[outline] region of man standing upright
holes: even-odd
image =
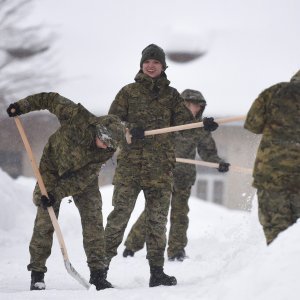
[[[172,193],[171,204],[170,229],[169,234],[167,254],[170,261],[178,260],[183,261],[186,257],[185,248],[188,242],[187,235],[187,231],[189,223],[188,213],[189,209],[188,201],[191,193],[191,189],[196,179],[196,166],[190,164],[176,163],[174,171],[174,184]],[[227,172],[229,169],[229,164],[223,161],[218,155],[216,145],[211,133],[203,128],[194,129],[176,132],[174,136],[175,151],[176,157],[194,159],[196,155],[196,150],[201,158],[206,161],[219,163],[219,172]],[[123,257],[133,256],[135,252],[140,250],[144,247],[145,239],[145,212],[143,212],[133,226],[125,242],[126,248],[123,253]],[[202,115],[206,106],[206,101],[200,92],[192,89],[186,89],[181,94],[185,104],[191,111],[194,117],[194,121],[198,122],[202,122]]]
[[[152,136],[144,136],[144,131],[177,125],[186,123],[194,118],[191,112],[185,105],[177,90],[170,86],[165,71],[167,69],[164,50],[152,43],[142,51],[142,57],[140,61],[140,70],[135,78],[135,82],[124,86],[117,95],[110,108],[109,113],[119,116],[130,130],[132,137],[132,143],[124,146],[118,156],[118,162],[113,182],[114,186],[113,202],[114,210],[109,214],[105,230],[106,246],[106,252],[108,264],[117,253],[117,248],[121,244],[125,230],[139,193],[143,191],[146,200],[145,211],[145,219],[147,254],[151,272],[149,287],[161,285],[177,285],[176,277],[166,275],[163,271],[164,261],[164,252],[166,244],[166,228],[173,178],[172,174],[175,163],[175,157],[172,138],[170,134],[163,134]],[[217,124],[210,119],[205,123],[206,129],[215,129]]]

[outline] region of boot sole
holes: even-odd
[[[165,286],[173,286],[177,285],[177,280],[175,279],[174,278],[171,282],[157,283],[158,284],[154,283],[149,283],[149,287]]]

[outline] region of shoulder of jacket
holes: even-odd
[[[120,93],[129,93],[133,90],[141,89],[140,88],[140,84],[136,82],[132,82],[134,83],[130,83],[124,86],[123,86],[119,92]]]
[[[275,93],[280,89],[285,86],[289,84],[288,82],[282,82],[275,84],[267,88],[261,92],[259,96],[264,96],[266,95]]]
[[[166,89],[167,93],[172,96],[173,100],[175,98],[179,98],[181,99],[180,93],[177,91],[177,89],[171,86],[167,86]]]

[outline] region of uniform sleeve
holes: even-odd
[[[39,110],[47,110],[52,113],[56,115],[60,122],[67,120],[73,117],[77,112],[79,106],[70,100],[62,96],[57,93],[49,92],[51,93],[41,93],[32,95],[18,101],[19,106],[22,113],[26,113]]]
[[[265,126],[266,120],[266,95],[263,93],[255,100],[250,109],[248,113],[244,124],[244,128],[252,132],[257,134],[261,134],[262,133]]]
[[[183,125],[184,124],[192,122],[194,119],[193,115],[192,114],[188,108],[184,105],[184,101],[182,97],[180,95],[177,90],[174,90],[174,96],[173,94],[174,104],[175,104],[173,110],[172,115],[171,126]]]
[[[61,178],[57,183],[57,184],[52,191],[48,191],[60,199],[72,195],[72,196],[78,194],[82,193],[89,185],[93,183],[96,179],[97,181],[101,166],[98,162],[97,164],[91,164],[82,168],[76,172],[68,173]]]
[[[211,132],[205,131],[202,127],[201,130],[201,134],[200,139],[197,146],[197,151],[202,160],[210,162],[220,163],[223,160],[218,156],[216,144],[212,136]]]
[[[120,90],[116,96],[115,99],[112,103],[110,108],[108,114],[112,114],[118,116],[124,123],[128,122],[128,100],[129,96],[125,89],[126,88],[124,88]]]
[[[282,82],[274,85],[268,88],[262,92],[254,102],[251,107],[248,113],[245,121],[244,128],[254,133],[259,134],[263,133],[265,126],[269,122],[268,118],[270,118],[272,109],[271,104],[273,96],[276,95],[281,88],[286,85],[286,82]]]

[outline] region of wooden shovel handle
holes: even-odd
[[[145,131],[145,136],[154,135],[172,132],[197,128],[204,127],[203,122],[195,122],[197,123],[193,123],[175,126],[168,127],[157,129]],[[215,119],[214,121],[218,123],[219,124],[227,123],[244,120],[247,117],[244,115],[240,116],[238,116],[226,118]],[[127,128],[125,136],[128,144],[131,144],[131,136],[128,128]]]
[[[196,122],[198,123],[193,123],[175,126],[158,129],[151,130],[145,131],[145,136],[152,135],[160,134],[178,131],[196,128],[203,127],[203,122]],[[225,118],[215,119],[214,121],[219,124],[226,123],[228,123],[243,120],[247,117],[243,115],[244,116],[240,116]]]
[[[176,162],[186,163],[189,164],[193,164],[210,167],[211,168],[218,168],[219,166],[219,164],[210,162],[196,160],[181,158],[176,158]],[[252,169],[248,168],[240,167],[241,166],[230,165],[230,170],[246,174],[252,174]]]
[[[23,142],[30,161],[33,170],[42,194],[48,197],[48,194],[38,167],[29,142],[21,121],[17,115],[16,117],[14,117],[15,122],[20,134]],[[67,251],[61,230],[52,206],[47,208],[48,212],[57,236],[60,246],[60,247],[64,260],[69,260],[68,257]]]

